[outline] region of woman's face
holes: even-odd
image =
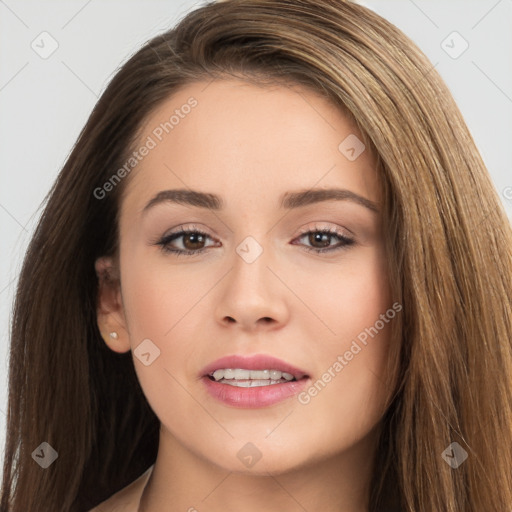
[[[342,455],[367,438],[382,417],[386,392],[383,373],[393,315],[380,213],[367,205],[380,206],[374,159],[362,145],[360,132],[332,104],[308,90],[282,86],[260,87],[237,80],[193,83],[180,91],[152,113],[139,140],[136,162],[122,202],[120,216],[120,247],[121,309],[115,318],[119,339],[110,345],[116,351],[132,350],[135,368],[146,398],[161,422],[161,450],[180,448],[227,470],[254,473],[279,472]],[[308,376],[296,382],[250,387],[213,382],[202,371],[221,357],[269,355],[303,371]],[[327,200],[313,193],[330,189],[350,191]],[[272,363],[255,363],[253,370],[273,370]],[[245,368],[236,362],[220,364],[219,368]],[[241,373],[238,378],[256,378],[264,375]],[[185,229],[193,234],[175,235]]]

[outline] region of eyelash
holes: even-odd
[[[181,230],[162,237],[155,245],[159,245],[164,253],[171,253],[177,256],[193,256],[203,252],[209,248],[207,247],[191,251],[187,251],[179,249],[174,249],[169,247],[170,242],[183,236],[189,234],[197,234],[206,237],[211,238],[208,234],[198,229],[184,229],[180,226]],[[297,238],[299,239],[311,233],[318,233],[325,234],[337,237],[341,241],[341,245],[335,247],[321,248],[320,249],[306,246],[302,246],[306,251],[313,252],[317,254],[328,252],[334,252],[346,249],[355,244],[355,240],[347,237],[335,229],[333,228],[322,228],[324,229],[303,230]]]

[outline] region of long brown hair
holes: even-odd
[[[209,3],[186,15],[176,27],[149,41],[122,66],[100,98],[49,194],[23,263],[13,310],[9,371],[9,395],[1,512],[61,511],[82,512],[93,507],[133,481],[155,461],[158,448],[159,422],[147,403],[137,379],[130,352],[121,355],[108,349],[99,332],[96,317],[98,282],[93,263],[100,256],[118,254],[118,208],[129,176],[100,200],[95,194],[126,161],[149,114],[174,92],[194,81],[233,76],[265,83],[273,81],[303,85],[325,96],[357,123],[369,149],[375,153],[384,194],[383,211],[393,298],[403,305],[402,322],[395,322],[389,359],[388,408],[383,419],[370,496],[370,512],[398,510],[421,512],[509,512],[512,504],[512,233],[507,217],[472,138],[448,90],[431,63],[401,31],[369,9],[341,0],[231,0]],[[46,441],[58,454],[58,459],[45,470],[35,463],[34,451],[47,450]],[[456,468],[447,463],[456,441],[469,457]]]

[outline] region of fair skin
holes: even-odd
[[[385,411],[384,361],[389,345],[390,322],[308,403],[301,403],[296,395],[267,407],[253,409],[230,406],[211,397],[197,373],[207,364],[227,354],[270,354],[307,371],[312,386],[365,329],[371,327],[392,304],[387,277],[381,214],[350,200],[329,200],[287,210],[280,206],[280,196],[287,192],[332,188],[347,189],[379,205],[381,200],[373,157],[367,149],[352,162],[337,147],[350,134],[363,137],[341,112],[319,95],[300,87],[258,86],[232,79],[189,84],[156,109],[144,125],[141,143],[192,96],[199,102],[132,171],[120,211],[120,288],[114,290],[101,286],[98,324],[110,348],[117,352],[134,351],[143,340],[150,339],[161,355],[146,367],[135,355],[133,361],[144,394],[161,423],[158,455],[148,486],[139,485],[124,502],[125,510],[150,512],[205,511],[282,511],[367,512],[369,483],[380,421]],[[143,208],[158,192],[171,189],[194,190],[221,196],[224,208],[217,210],[168,202],[160,202],[142,213]],[[202,239],[179,237],[168,245],[189,252],[205,247],[204,251],[188,257],[163,252],[158,240],[181,227],[207,233]],[[344,243],[336,236],[304,235],[300,232],[330,228],[356,242],[338,251],[315,253],[306,248],[336,247]],[[254,238],[264,251],[250,264],[235,249],[248,235]],[[246,467],[236,454],[250,441],[262,456],[252,467]],[[114,265],[109,258],[98,259],[97,272]],[[116,497],[97,509],[108,511]],[[107,337],[112,330],[118,333],[117,340]]]

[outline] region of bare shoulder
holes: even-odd
[[[137,479],[126,487],[122,489],[89,511],[90,512],[137,512],[137,510],[142,493],[152,471],[153,465],[148,470]]]

